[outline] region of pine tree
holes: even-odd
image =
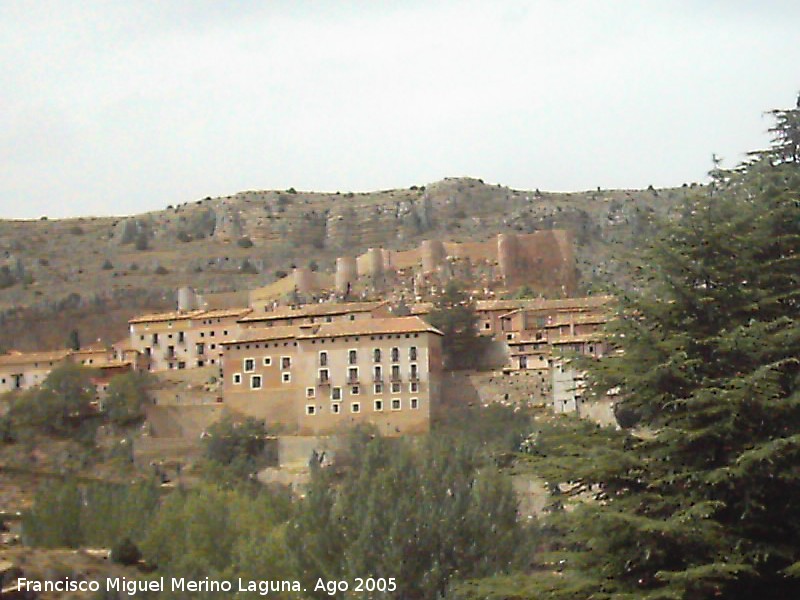
[[[450,280],[435,302],[434,307],[428,318],[429,322],[444,333],[443,344],[443,352],[446,369],[462,369],[476,367],[485,349],[486,338],[481,337],[478,332],[478,318],[474,305],[455,281]]]
[[[596,392],[619,387],[622,408],[638,416],[638,428],[630,432],[601,432],[581,437],[585,425],[542,431],[530,441],[530,467],[553,483],[570,482],[569,490],[595,496],[572,512],[556,511],[546,520],[553,533],[550,556],[543,559],[538,571],[512,578],[474,582],[457,589],[454,598],[564,598],[787,599],[800,597],[800,368],[800,165],[797,153],[799,110],[776,111],[775,145],[732,172],[715,170],[707,194],[687,201],[677,222],[665,226],[649,257],[650,280],[641,282],[641,293],[624,297],[612,333],[623,355],[600,363],[592,375]]]

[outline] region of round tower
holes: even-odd
[[[306,267],[300,267],[294,269],[293,275],[295,287],[298,293],[304,294],[308,294],[312,292],[314,288],[314,276],[311,270]]]
[[[383,266],[383,253],[381,248],[369,248],[367,255],[367,272],[375,281],[382,279],[384,271]]]
[[[335,285],[337,292],[344,294],[348,291],[348,286],[352,287],[356,282],[358,278],[357,263],[356,259],[352,257],[337,257],[336,264]]]
[[[192,288],[186,286],[178,289],[177,294],[177,305],[179,311],[189,311],[194,310],[198,307],[198,303],[196,293]]]
[[[446,254],[444,244],[438,240],[424,240],[421,245],[422,263],[423,273],[433,273],[443,264]]]
[[[519,240],[515,234],[499,234],[497,237],[497,252],[501,275],[507,283],[516,275],[517,266],[519,257]]]

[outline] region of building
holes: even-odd
[[[238,320],[243,328],[259,328],[277,326],[287,326],[304,324],[325,323],[360,320],[391,316],[388,301],[373,301],[369,302],[316,303],[299,306],[283,307],[274,307],[265,304],[260,311],[257,307],[249,314]]]
[[[141,353],[149,371],[159,371],[200,367],[211,365],[219,365],[222,354],[222,342],[237,338],[240,334],[241,325],[237,321],[251,312],[250,308],[177,311],[145,315],[129,320],[130,348]]]
[[[308,435],[334,432],[361,423],[373,423],[385,435],[423,432],[429,429],[431,416],[438,408],[442,367],[441,341],[442,333],[416,317],[382,317],[276,326],[244,331],[240,339],[223,343],[223,395],[226,405],[237,412],[265,419],[267,423],[281,425],[286,432]]]
[[[26,390],[42,383],[51,370],[71,360],[71,350],[64,350],[25,353],[13,351],[0,356],[0,393],[18,390]]]

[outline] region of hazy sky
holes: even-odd
[[[666,186],[704,180],[714,152],[733,167],[746,151],[767,145],[765,109],[793,106],[800,86],[800,1],[678,1],[391,1],[151,1],[57,2],[0,0],[0,218],[128,213],[249,189],[283,189],[361,191],[425,184],[449,176],[471,176],[517,188],[550,190]]]

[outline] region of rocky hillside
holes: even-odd
[[[208,292],[242,290],[269,283],[296,264],[331,269],[338,255],[355,255],[374,245],[406,250],[429,238],[477,242],[504,231],[530,232],[538,229],[569,228],[576,234],[579,269],[584,287],[607,282],[623,282],[627,269],[621,259],[642,241],[655,214],[668,214],[689,191],[689,187],[661,190],[600,190],[576,193],[552,193],[516,190],[467,178],[451,178],[425,186],[358,194],[285,191],[249,191],[226,197],[202,199],[131,217],[0,222],[0,346],[22,348],[63,345],[68,329],[79,328],[85,341],[101,336],[109,340],[125,335],[125,319],[143,309],[172,306],[175,287],[188,284]]]

